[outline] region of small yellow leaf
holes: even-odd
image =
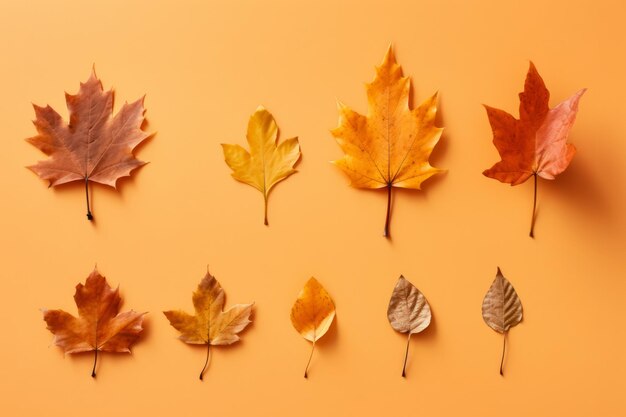
[[[307,370],[314,350],[315,342],[321,338],[329,329],[335,317],[335,306],[329,294],[314,277],[310,278],[301,291],[291,310],[291,322],[295,329],[307,340],[313,342],[311,353],[304,376],[307,377]]]
[[[250,149],[250,152],[238,145],[222,144],[226,163],[232,170],[232,177],[255,188],[263,194],[265,211],[264,224],[268,225],[267,214],[267,204],[269,194],[274,185],[297,171],[293,168],[301,156],[299,143],[297,138],[287,139],[277,146],[278,128],[272,114],[260,105],[250,118],[248,125],[247,138]]]

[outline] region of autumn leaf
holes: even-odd
[[[250,152],[238,145],[222,144],[226,164],[232,169],[232,177],[253,187],[260,191],[264,197],[264,224],[268,226],[267,211],[269,193],[276,184],[296,172],[294,166],[299,159],[301,154],[298,139],[294,138],[288,139],[277,145],[278,128],[272,114],[260,105],[249,119],[247,135]]]
[[[427,328],[431,321],[431,311],[429,303],[421,292],[411,283],[401,275],[394,288],[389,304],[387,314],[389,322],[393,329],[401,333],[407,333],[407,343],[402,373],[402,377],[406,377],[406,366],[411,335],[421,332]]]
[[[314,350],[316,341],[320,339],[329,329],[335,317],[335,306],[329,294],[315,278],[311,277],[307,282],[301,291],[292,308],[290,317],[293,326],[304,338],[312,343],[312,349],[305,370],[304,377],[308,378],[308,369]]]
[[[239,334],[250,322],[250,315],[254,304],[237,304],[224,311],[225,293],[217,280],[208,271],[193,294],[192,299],[195,310],[195,316],[180,310],[163,312],[172,326],[182,334],[178,338],[187,344],[207,344],[207,349],[205,363],[199,377],[201,381],[208,364],[211,345],[229,345],[240,340]]]
[[[515,290],[512,285],[502,274],[500,268],[498,268],[496,277],[485,296],[482,306],[482,313],[485,323],[494,330],[503,334],[503,348],[499,374],[503,375],[503,364],[506,347],[506,337],[510,328],[518,324],[522,321],[523,314],[521,302]]]
[[[368,101],[368,115],[361,115],[339,102],[339,126],[331,131],[337,142],[345,154],[342,158],[333,162],[346,173],[354,187],[369,189],[387,188],[387,212],[384,232],[384,236],[389,236],[389,227],[392,192],[393,187],[420,189],[423,181],[442,170],[430,166],[429,157],[444,130],[435,126],[435,121],[437,110],[437,93],[413,110],[409,108],[410,78],[402,76],[402,68],[397,64],[391,46],[386,54],[382,64],[376,68],[376,75],[373,81],[366,85]]]
[[[493,142],[502,160],[482,173],[486,176],[514,186],[523,183],[532,176],[534,180],[533,214],[531,219],[530,236],[534,238],[534,227],[537,197],[537,185],[538,177],[551,180],[567,168],[576,152],[574,145],[567,143],[568,136],[576,117],[579,101],[586,89],[582,89],[569,98],[553,108],[549,108],[549,92],[532,62],[531,61],[523,92],[519,94],[520,101],[519,120],[502,110],[485,106],[493,134]]]
[[[89,204],[89,182],[95,182],[116,188],[117,179],[130,175],[131,171],[145,164],[133,156],[133,149],[151,135],[141,129],[144,118],[143,97],[130,104],[125,103],[121,110],[113,117],[113,90],[104,92],[101,82],[93,71],[86,83],[81,83],[79,92],[75,95],[66,94],[66,101],[69,113],[69,123],[65,122],[59,114],[49,106],[43,107],[34,105],[36,118],[33,122],[39,134],[26,140],[51,158],[28,167],[40,177],[48,181],[51,187],[75,181],[83,181],[85,186],[88,220],[93,219]]]
[[[47,324],[47,329],[54,334],[54,344],[62,348],[66,354],[94,351],[94,361],[92,373],[92,377],[96,378],[96,367],[99,351],[105,352],[130,353],[130,346],[137,341],[142,330],[143,317],[145,313],[138,313],[132,310],[123,313],[119,313],[122,300],[119,295],[119,288],[112,289],[102,275],[95,269],[87,278],[84,285],[79,283],[76,287],[74,299],[78,309],[78,318],[62,310],[43,310],[43,317]]]

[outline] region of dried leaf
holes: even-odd
[[[181,333],[179,339],[188,344],[207,344],[207,354],[205,363],[200,375],[201,380],[208,364],[211,345],[229,345],[236,342],[240,339],[238,334],[250,323],[250,315],[254,303],[248,304],[237,304],[224,311],[225,295],[218,281],[208,271],[193,294],[192,299],[195,310],[195,316],[180,310],[163,312],[173,327]]]
[[[43,317],[47,324],[47,328],[54,334],[54,344],[62,348],[66,354],[94,351],[94,363],[91,377],[96,377],[96,366],[99,351],[107,352],[130,353],[130,346],[137,341],[142,330],[143,317],[145,313],[138,313],[132,310],[123,313],[119,313],[122,300],[119,295],[119,288],[113,290],[101,274],[95,268],[84,284],[77,284],[74,298],[79,314],[78,318],[62,310],[43,310]]]
[[[430,166],[429,157],[444,130],[435,126],[435,121],[437,110],[437,94],[433,95],[417,108],[412,111],[409,106],[410,82],[409,77],[403,77],[401,67],[397,64],[390,46],[381,66],[376,68],[376,76],[372,82],[366,85],[368,100],[368,114],[364,116],[339,103],[339,126],[331,131],[343,151],[346,155],[333,163],[342,169],[351,180],[351,185],[358,188],[374,189],[387,188],[387,213],[385,225],[384,236],[389,236],[389,225],[392,187],[420,189],[423,181],[442,170]]]
[[[534,176],[534,192],[533,215],[531,221],[530,237],[534,237],[534,224],[537,194],[537,177],[552,180],[568,167],[576,151],[574,145],[567,143],[568,136],[577,114],[579,101],[586,89],[581,90],[552,109],[549,108],[549,98],[550,94],[535,67],[531,61],[525,83],[524,92],[520,93],[520,120],[502,110],[485,106],[493,134],[493,142],[502,160],[482,173],[486,176],[513,185],[519,185]]]
[[[144,118],[143,98],[129,104],[125,103],[121,110],[113,117],[113,90],[104,92],[100,81],[93,72],[86,83],[81,83],[79,92],[75,95],[66,94],[66,100],[69,113],[69,124],[64,121],[58,113],[49,106],[41,107],[34,105],[36,117],[34,122],[38,135],[26,140],[52,158],[27,167],[43,179],[48,180],[51,187],[75,181],[83,181],[85,185],[88,220],[94,219],[89,207],[89,182],[95,182],[116,188],[116,181],[122,177],[129,176],[131,171],[146,163],[136,159],[133,154],[133,149],[151,135],[141,129]]]
[[[510,328],[516,325],[522,321],[523,315],[521,302],[515,290],[512,285],[502,274],[499,267],[496,277],[485,296],[482,306],[482,313],[485,323],[494,330],[504,335],[503,349],[500,367],[500,374],[503,375],[503,364],[506,347],[506,335]]]
[[[389,322],[394,329],[401,333],[408,333],[402,376],[406,377],[406,366],[408,355],[410,339],[411,335],[421,332],[428,327],[431,321],[431,311],[429,303],[421,292],[401,275],[394,288],[390,301],[387,312]]]
[[[316,341],[324,335],[330,327],[335,317],[335,306],[329,294],[315,278],[311,277],[307,282],[301,291],[291,310],[291,322],[295,329],[307,340],[312,342],[312,350],[305,370],[304,377],[308,378],[308,369],[313,353]]]
[[[252,186],[264,194],[264,224],[268,226],[267,213],[268,198],[271,190],[276,184],[296,172],[294,166],[301,156],[298,138],[287,139],[277,146],[278,128],[272,114],[260,105],[250,118],[248,125],[247,136],[250,152],[238,145],[222,144],[226,163],[232,170],[232,176],[237,180]]]

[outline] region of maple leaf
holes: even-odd
[[[207,344],[207,354],[205,363],[200,375],[201,380],[208,364],[211,345],[229,345],[236,342],[240,339],[238,334],[251,322],[249,318],[254,304],[237,304],[224,311],[225,295],[218,281],[211,275],[207,268],[207,273],[198,286],[192,297],[196,315],[192,315],[180,310],[163,312],[173,327],[181,333],[179,339],[188,344]]]
[[[54,344],[62,348],[66,354],[94,351],[94,363],[91,377],[96,377],[96,366],[99,351],[122,353],[130,353],[130,346],[137,341],[142,330],[143,316],[147,313],[138,313],[132,310],[123,313],[119,313],[122,300],[119,294],[119,288],[112,289],[102,275],[95,269],[87,278],[84,285],[79,283],[76,287],[74,299],[78,309],[78,318],[62,310],[43,310],[43,317],[47,324],[47,329],[54,334]]]
[[[361,115],[339,102],[339,126],[331,131],[345,155],[333,163],[342,169],[351,180],[351,185],[358,188],[373,189],[387,188],[387,209],[384,236],[389,236],[389,227],[392,191],[393,187],[420,189],[422,182],[442,170],[430,166],[429,157],[444,130],[435,126],[435,121],[437,110],[437,93],[412,111],[409,106],[410,78],[402,76],[402,70],[396,61],[390,46],[381,65],[377,67],[375,79],[366,86],[368,101],[368,115]]]
[[[290,318],[293,326],[305,339],[312,342],[312,349],[305,369],[304,378],[308,378],[308,369],[314,350],[316,341],[326,334],[334,319],[335,315],[335,306],[330,296],[323,286],[312,276],[304,286],[294,304],[291,311]]]
[[[430,306],[424,295],[411,283],[401,275],[394,288],[389,304],[387,313],[389,321],[393,329],[401,333],[407,333],[407,343],[402,373],[402,377],[406,377],[406,365],[408,356],[410,340],[411,335],[421,332],[427,328],[430,324],[432,316]]]
[[[232,177],[253,187],[263,193],[264,199],[264,224],[268,226],[267,211],[269,193],[276,184],[296,172],[294,166],[301,156],[300,147],[297,137],[288,139],[277,146],[278,128],[272,114],[260,105],[249,119],[247,134],[247,140],[250,148],[250,152],[238,145],[222,144],[226,164],[232,169]]]
[[[118,178],[129,176],[131,171],[146,163],[133,157],[133,149],[151,135],[141,129],[144,118],[144,97],[130,104],[126,103],[113,118],[113,90],[103,91],[102,83],[93,71],[87,82],[80,84],[79,92],[75,95],[66,94],[66,101],[69,113],[69,123],[65,122],[59,114],[49,106],[43,107],[33,105],[36,117],[33,122],[39,134],[26,140],[52,158],[28,167],[40,177],[49,181],[50,187],[76,181],[83,181],[85,186],[88,220],[94,219],[89,204],[89,182],[95,182],[115,188]]]
[[[549,100],[550,94],[545,85],[534,64],[530,62],[523,92],[519,94],[520,102],[519,119],[502,110],[485,106],[493,134],[493,142],[499,153],[501,160],[482,173],[486,176],[514,186],[523,183],[532,176],[534,180],[533,214],[531,219],[530,236],[534,238],[534,227],[537,197],[537,185],[538,177],[551,180],[568,167],[576,151],[574,145],[567,143],[568,136],[577,114],[579,101],[586,89],[581,89],[569,98],[553,108],[549,108]]]
[[[484,298],[482,306],[482,313],[485,323],[494,330],[503,334],[503,346],[502,357],[500,367],[500,375],[503,375],[503,364],[506,347],[506,337],[510,328],[520,323],[523,317],[523,312],[521,302],[513,286],[503,275],[499,267],[496,276]]]

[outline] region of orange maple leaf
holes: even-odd
[[[532,176],[534,177],[534,193],[533,214],[531,222],[530,236],[534,238],[534,224],[537,195],[537,177],[552,180],[568,167],[576,151],[574,145],[567,143],[568,136],[577,114],[579,101],[586,89],[582,89],[569,98],[553,108],[549,108],[549,92],[532,62],[531,61],[523,92],[519,94],[520,102],[519,119],[502,110],[485,106],[493,134],[493,142],[502,160],[482,173],[486,176],[513,185],[521,184]]]
[[[375,79],[366,85],[368,101],[368,115],[362,115],[339,103],[339,126],[331,131],[345,155],[333,163],[342,169],[350,179],[353,187],[368,189],[387,188],[387,211],[384,232],[384,236],[389,237],[389,228],[392,193],[394,187],[420,190],[422,182],[442,171],[430,165],[429,160],[430,155],[439,140],[443,130],[435,125],[437,110],[437,92],[413,110],[409,107],[410,79],[402,75],[402,68],[396,61],[390,46],[381,65],[377,67]]]
[[[37,117],[33,122],[39,134],[26,140],[52,158],[27,167],[43,179],[48,180],[51,187],[75,181],[84,181],[87,205],[87,219],[93,219],[89,204],[88,185],[90,181],[114,187],[119,178],[130,175],[131,171],[146,163],[133,157],[133,149],[151,135],[141,129],[144,119],[143,97],[129,104],[125,103],[121,110],[113,117],[113,90],[104,92],[101,82],[93,71],[86,83],[81,83],[79,92],[75,95],[66,94],[66,101],[69,112],[69,123],[65,122],[59,114],[49,106],[43,107],[33,105]]]
[[[44,319],[47,324],[47,328],[55,335],[53,343],[63,349],[66,354],[94,351],[94,363],[91,377],[96,377],[96,366],[99,351],[123,353],[130,353],[130,347],[139,337],[142,327],[144,313],[138,313],[132,310],[123,313],[119,313],[121,301],[119,294],[119,288],[112,289],[102,275],[95,269],[87,279],[84,285],[79,283],[76,287],[74,299],[78,309],[78,318],[62,310],[43,310]]]

